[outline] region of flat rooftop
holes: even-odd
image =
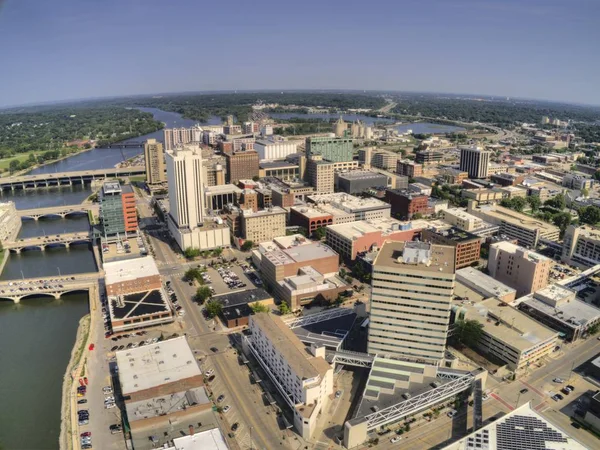
[[[267,209],[260,210],[255,212],[251,210],[243,210],[243,218],[250,218],[261,217],[280,214],[287,214],[287,211],[281,207],[275,206]]]
[[[332,211],[328,211],[318,206],[312,205],[299,205],[297,206],[292,206],[290,209],[296,212],[309,219],[311,219],[329,216],[331,217],[333,216]]]
[[[508,253],[515,254],[520,251],[522,252],[524,257],[530,261],[536,263],[552,261],[552,259],[540,254],[530,250],[525,249],[525,248],[507,241],[496,242],[490,245],[501,250]]]
[[[510,346],[520,351],[526,351],[532,347],[556,337],[558,332],[546,327],[522,312],[495,298],[491,298],[477,303],[466,301],[453,303],[452,309],[461,309],[466,312],[466,320],[477,320],[483,327],[484,332],[501,342],[505,342]]]
[[[295,373],[302,379],[311,379],[319,376],[323,378],[327,371],[332,368],[322,357],[315,357],[308,352],[305,346],[288,326],[278,317],[268,313],[258,313],[250,317],[250,319],[258,325],[266,337],[280,353]]]
[[[160,290],[152,290],[150,291],[123,295],[118,297],[109,297],[111,320],[123,320],[153,314],[171,312],[166,300],[166,295]]]
[[[467,242],[475,240],[481,240],[481,238],[476,235],[456,227],[450,227],[440,230],[433,231],[437,234],[445,238],[458,243]]]
[[[387,180],[386,176],[382,174],[370,171],[363,171],[357,170],[355,171],[341,172],[337,174],[338,177],[349,180],[377,179],[385,178]]]
[[[198,405],[207,404],[210,402],[203,385],[186,391],[182,391],[174,393],[169,393],[148,399],[126,402],[127,417],[130,422],[169,414],[174,411],[182,410],[188,407]]]
[[[455,249],[452,247],[419,242],[400,242],[386,241],[383,245],[373,264],[374,267],[387,267],[395,269],[411,270],[423,272],[446,274],[454,274],[455,270]]]
[[[117,363],[119,370],[119,377],[123,394],[125,395],[193,377],[201,374],[193,353],[185,337],[180,337],[140,347],[116,352]]]
[[[219,428],[213,428],[213,429],[173,439],[173,446],[165,449],[166,450],[228,450],[229,448]]]
[[[257,289],[252,289],[236,292],[227,293],[213,297],[213,300],[219,301],[225,307],[229,307],[239,305],[244,305],[246,304],[264,300],[272,299],[272,295],[266,292],[264,289],[256,288]]]
[[[396,232],[427,228],[427,222],[422,220],[408,221],[402,221],[392,218],[379,218],[332,225],[327,226],[327,230],[330,230],[347,239],[359,238],[366,234],[379,231],[386,235]]]
[[[146,257],[108,262],[104,263],[105,278],[105,282],[107,285],[135,280],[141,278],[153,276],[159,276],[159,272],[155,262],[152,256],[146,256]]]
[[[306,345],[316,344],[318,346],[324,346],[330,349],[338,349],[342,344],[345,338],[351,329],[357,317],[357,313],[352,313],[347,315],[324,321],[305,326],[297,327],[292,330],[295,335]]]
[[[218,195],[234,193],[239,194],[243,191],[239,187],[233,184],[223,184],[225,185],[207,186],[205,189],[205,195]]]
[[[260,168],[269,170],[274,169],[286,169],[299,168],[298,164],[291,163],[286,161],[268,161],[264,160],[266,161],[261,161],[259,165]]]
[[[552,317],[557,320],[572,328],[580,326],[584,326],[588,323],[593,321],[600,317],[600,309],[597,308],[577,298],[569,302],[556,305],[556,307],[546,303],[535,297],[535,293],[518,299],[518,303],[521,307],[524,304],[531,308],[541,312],[547,316]]]
[[[269,250],[262,255],[276,265],[291,264],[295,262],[299,263],[336,255],[338,254],[328,246],[319,242],[313,242],[305,244],[283,249],[276,248],[276,249]]]
[[[539,220],[513,210],[496,205],[484,205],[477,208],[479,210],[484,214],[499,222],[506,222],[521,227],[533,230],[539,229],[542,233],[559,233],[559,228],[543,221]]]
[[[457,283],[463,284],[486,298],[504,296],[511,294],[516,294],[516,290],[498,281],[492,277],[482,272],[471,267],[466,267],[456,271],[456,279]]]
[[[347,212],[352,212],[364,210],[387,208],[391,208],[390,204],[374,198],[361,198],[353,196],[349,194],[337,192],[339,193],[328,194],[312,195],[307,197],[310,202],[320,204],[330,204]]]

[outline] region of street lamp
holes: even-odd
[[[59,266],[58,265],[57,268],[59,276],[62,276],[60,270]]]

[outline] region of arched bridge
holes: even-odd
[[[25,249],[37,249],[43,251],[48,247],[56,247],[60,246],[68,248],[73,244],[87,243],[91,242],[92,238],[89,232],[77,232],[51,236],[40,236],[22,239],[14,242],[4,242],[4,248],[18,254]]]
[[[82,291],[88,291],[96,286],[101,275],[100,273],[85,273],[73,275],[53,277],[33,278],[18,280],[9,280],[0,282],[0,299],[11,300],[15,303],[19,303],[24,298],[38,296],[48,296],[57,299],[66,293]]]
[[[97,216],[99,212],[99,204],[89,203],[91,204],[83,204],[60,206],[40,208],[22,210],[18,210],[18,215],[22,218],[29,218],[37,221],[39,218],[57,216],[64,218],[73,214],[87,214],[90,210]]]

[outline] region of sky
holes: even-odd
[[[379,0],[367,1],[343,0],[255,0],[249,1],[159,0],[0,0],[0,106],[96,97],[213,90],[306,89],[356,89],[481,94],[551,100],[600,105],[600,0]]]

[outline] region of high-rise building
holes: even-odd
[[[145,162],[146,172],[146,179],[148,184],[158,184],[166,181],[164,158],[163,145],[155,139],[148,139],[144,145]]]
[[[473,147],[462,147],[460,150],[460,170],[468,173],[469,178],[476,179],[488,178],[488,167],[489,165],[491,152],[475,146]]]
[[[373,354],[388,355],[395,358],[438,365],[444,357],[455,278],[455,248],[420,242],[395,242],[387,241],[383,245],[373,264],[371,308],[367,351]]]
[[[320,155],[324,160],[332,162],[339,162],[352,161],[354,148],[352,138],[338,137],[334,138],[326,137],[307,137],[305,146],[306,156],[309,159],[316,155]]]
[[[136,206],[134,193],[130,185],[121,186],[119,182],[114,181],[104,183],[101,191],[100,200],[100,219],[102,227],[102,236],[106,239],[119,235],[124,237],[128,233],[135,233],[138,227]]]
[[[248,151],[242,151],[229,154],[225,154],[228,180],[229,183],[235,183],[243,179],[252,179],[255,177],[259,176],[259,156],[257,152],[253,150]]]
[[[321,156],[317,155],[307,161],[307,181],[315,188],[315,192],[319,194],[328,194],[334,192],[335,177],[334,172],[334,163],[323,161]]]
[[[193,141],[193,134],[191,128],[185,128],[181,127],[183,128],[163,129],[164,134],[165,150],[169,151],[181,146],[189,143]]]

